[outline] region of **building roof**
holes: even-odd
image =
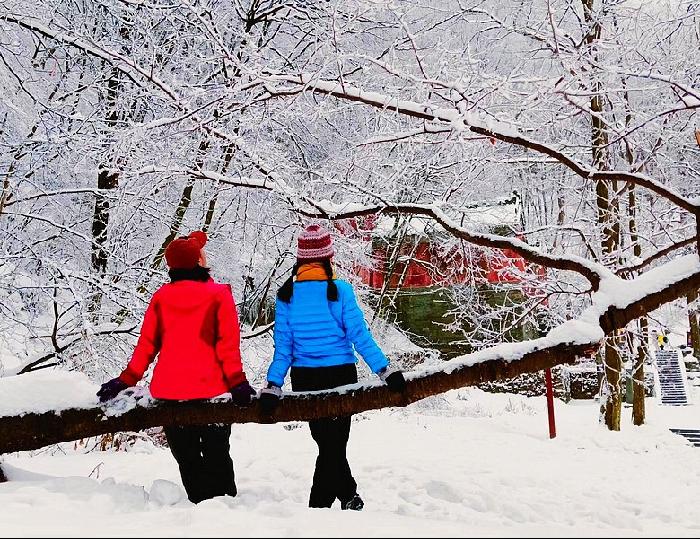
[[[512,194],[487,200],[482,200],[470,202],[457,209],[450,209],[445,212],[467,228],[485,231],[492,231],[496,228],[506,227],[510,229],[518,230],[522,228],[522,204],[521,197],[516,191]],[[394,236],[398,231],[397,226],[406,226],[405,233],[409,235],[425,236],[443,232],[441,227],[430,218],[419,216],[407,218],[388,215],[380,215],[375,223],[374,234],[380,236]]]

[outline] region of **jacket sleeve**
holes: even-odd
[[[225,285],[225,289],[221,292],[217,313],[217,327],[218,325],[216,348],[216,356],[222,367],[224,373],[224,377],[228,387],[232,388],[246,380],[242,365],[240,349],[240,327],[235,302],[229,285]]]
[[[274,353],[272,362],[268,370],[267,377],[268,382],[280,387],[284,384],[284,380],[291,365],[292,361],[293,343],[292,332],[289,320],[289,304],[277,298],[275,310],[275,322],[273,335],[274,345]]]
[[[139,338],[131,359],[124,370],[118,378],[131,387],[143,378],[144,374],[157,355],[161,347],[160,320],[158,298],[157,293],[153,297],[146,311]]]
[[[377,344],[370,332],[363,313],[358,304],[352,287],[349,284],[345,283],[337,288],[342,292],[341,298],[342,302],[342,321],[348,338],[356,350],[375,374],[381,370],[388,366],[388,360]]]

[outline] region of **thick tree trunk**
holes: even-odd
[[[92,242],[91,257],[93,269],[99,278],[106,273],[108,262],[108,252],[106,248],[110,215],[110,204],[109,197],[102,192],[117,189],[119,179],[119,159],[106,157],[98,172],[97,186],[100,191],[96,194],[92,224]],[[117,101],[120,84],[119,79],[119,73],[118,69],[112,69],[111,75],[107,82],[106,106],[107,110],[105,121],[106,129],[114,129],[120,117]],[[91,295],[90,309],[94,312],[98,311],[101,303],[101,293],[98,286]]]
[[[92,231],[93,244],[92,251],[92,265],[94,270],[101,275],[106,272],[108,260],[108,254],[105,247],[110,214],[110,205],[109,198],[101,193],[97,193],[96,198],[93,216]],[[118,185],[119,172],[115,170],[103,169],[99,170],[97,185],[98,189],[103,190],[109,190],[116,189]]]
[[[619,203],[615,195],[617,191],[617,181],[601,181],[596,184],[596,202],[599,224],[602,228],[602,242],[603,262],[607,264],[615,264],[614,256],[618,249],[620,241]],[[610,170],[610,161],[607,126],[602,116],[604,112],[603,91],[599,78],[600,73],[594,70],[590,76],[593,93],[590,101],[592,130],[591,135],[591,145],[593,166],[596,170],[603,171]],[[619,383],[622,364],[620,355],[613,342],[606,345],[605,353],[607,392],[604,415],[606,424],[610,430],[620,430],[619,421],[622,401]],[[589,48],[588,53],[597,64],[598,56],[597,46],[602,34],[602,25],[593,10],[594,0],[582,0],[584,19],[588,26],[585,41]]]
[[[640,338],[641,342],[638,347],[633,370],[633,424],[638,426],[645,423],[645,374],[644,367],[648,353],[648,320],[645,316],[639,320]],[[637,224],[637,203],[635,187],[631,185],[628,196],[629,230],[634,255],[638,260],[642,254],[642,249],[639,240]],[[626,148],[626,155],[628,163],[632,166],[634,159],[631,148],[627,143]],[[626,117],[626,125],[631,124],[631,118],[629,112]],[[625,93],[626,103],[629,103],[627,93]]]
[[[633,424],[638,426],[645,423],[645,373],[644,368],[648,355],[647,344],[648,346],[648,321],[647,317],[642,317],[639,322],[641,341],[637,348],[637,352],[633,374]]]
[[[509,361],[497,359],[455,369],[451,372],[434,372],[408,381],[405,394],[392,393],[386,386],[354,389],[342,394],[332,392],[310,395],[291,395],[285,397],[273,417],[264,416],[257,406],[239,407],[230,403],[191,401],[187,402],[161,401],[149,407],[136,407],[119,416],[106,416],[101,408],[85,409],[69,409],[59,413],[51,412],[18,416],[0,417],[0,454],[17,451],[36,449],[50,444],[113,432],[142,430],[154,426],[184,425],[218,423],[266,423],[292,421],[306,421],[319,418],[343,416],[391,406],[405,406],[424,398],[450,390],[489,381],[509,379],[526,372],[535,372],[561,364],[573,362],[577,356],[582,355],[592,345],[588,343],[581,345],[563,344],[529,353],[519,360]]]
[[[242,409],[230,403],[198,402],[160,402],[147,408],[136,407],[119,416],[106,416],[101,408],[85,409],[73,409],[57,412],[0,417],[0,454],[10,452],[35,449],[54,443],[114,432],[139,430],[155,426],[221,423],[300,421],[351,414],[391,406],[405,406],[418,400],[450,390],[489,381],[497,381],[575,361],[577,356],[588,354],[597,342],[585,342],[576,344],[564,343],[537,349],[533,344],[533,348],[518,359],[503,360],[495,350],[493,359],[422,375],[408,381],[406,392],[401,394],[391,393],[386,386],[354,389],[342,394],[333,391],[323,394],[288,396],[272,418],[262,416],[257,406]],[[600,317],[599,321],[604,334],[610,334],[617,329],[623,328],[631,321],[657,308],[686,294],[691,287],[700,288],[700,270],[621,308],[610,306]]]
[[[621,373],[623,368],[620,354],[618,349],[619,337],[615,336],[610,336],[606,342],[605,349],[605,374],[607,385],[607,398],[604,409],[604,417],[606,425],[609,430],[620,431],[620,423],[622,403]]]
[[[696,358],[700,359],[700,322],[698,312],[698,296],[699,298],[698,290],[692,290],[686,297],[688,309],[687,310],[689,325],[691,342],[694,350],[694,354]]]

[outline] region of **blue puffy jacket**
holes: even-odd
[[[281,387],[290,367],[325,367],[357,362],[355,351],[359,352],[374,374],[388,366],[388,360],[376,343],[369,330],[361,310],[358,305],[351,284],[337,279],[338,301],[327,300],[327,281],[295,281],[290,304],[277,299],[276,305],[274,333],[274,356],[267,375],[268,381]]]

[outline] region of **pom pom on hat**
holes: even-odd
[[[201,255],[201,251],[208,239],[206,233],[202,231],[194,231],[186,237],[177,238],[169,243],[165,251],[165,257],[167,265],[172,269],[193,269],[198,265]]]
[[[333,242],[329,231],[319,225],[310,225],[300,234],[298,238],[297,261],[300,263],[312,261],[320,261],[332,258],[334,254]]]
[[[194,231],[189,234],[187,238],[195,240],[200,244],[200,248],[203,248],[206,244],[208,240],[208,237],[205,231],[197,230],[199,231]]]

